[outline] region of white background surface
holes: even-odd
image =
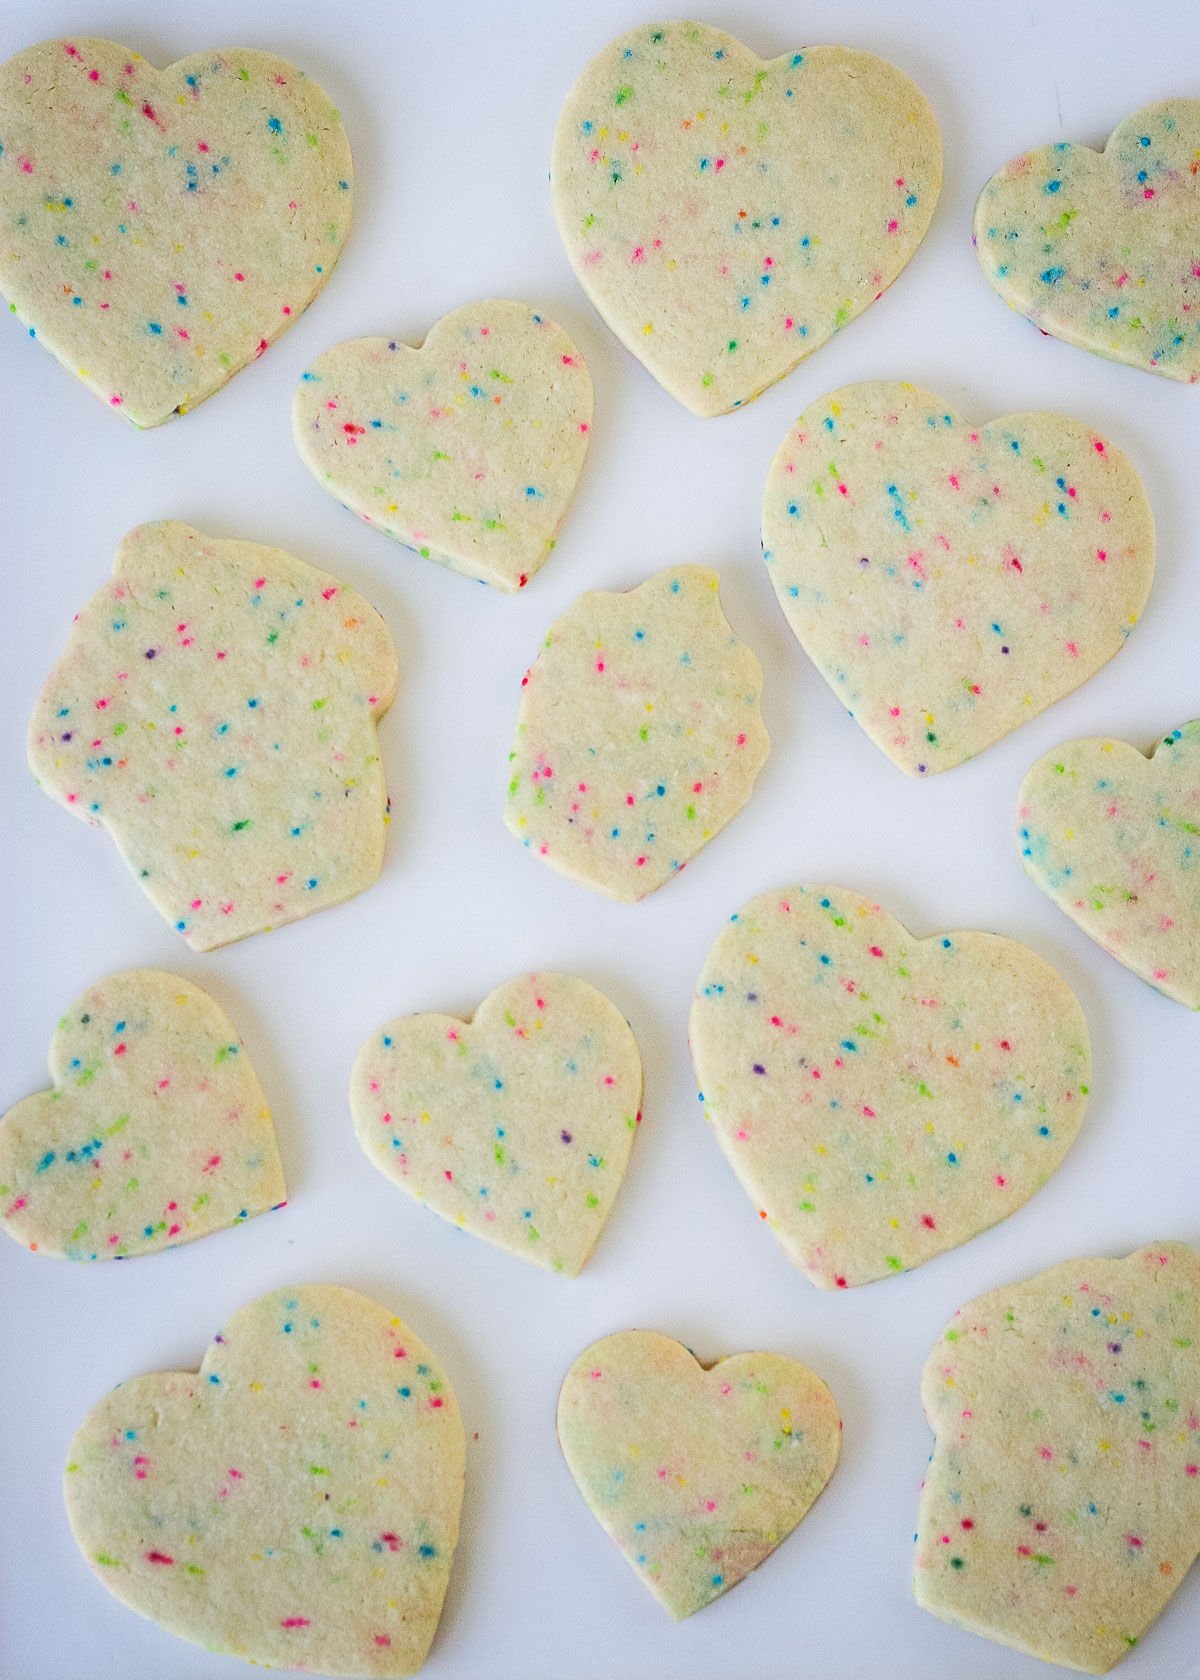
[[[946,186],[925,246],[881,303],[745,412],[708,422],[686,415],[615,342],[582,297],[559,247],[547,200],[548,151],[558,104],[577,71],[613,34],[649,19],[645,0],[377,4],[4,0],[0,56],[53,33],[107,34],[162,64],[197,49],[246,44],[278,51],[315,74],[343,111],[356,161],[355,228],[329,289],[269,354],[183,420],[137,435],[5,319],[1,324],[3,575],[0,740],[4,995],[0,1108],[45,1083],[45,1050],[56,1019],[86,984],[125,965],[166,966],[210,989],[240,1027],[274,1108],[292,1196],[287,1210],[162,1256],[118,1266],[66,1266],[0,1243],[0,1675],[6,1680],[222,1680],[248,1671],[140,1622],[93,1582],[69,1535],[58,1486],[69,1438],[88,1406],[127,1374],[197,1364],[211,1334],[238,1305],[280,1283],[322,1279],[357,1286],[398,1310],[447,1366],[472,1433],[461,1551],[427,1675],[434,1680],[722,1680],[727,1677],[1022,1680],[1044,1669],[918,1612],[907,1586],[917,1491],[930,1440],[917,1397],[920,1364],[953,1310],[980,1290],[1073,1256],[1124,1252],[1154,1237],[1200,1239],[1197,1022],[1095,949],[1024,877],[1011,833],[1015,790],[1036,756],[1076,733],[1118,733],[1142,746],[1199,712],[1200,522],[1195,493],[1200,394],[1045,339],[992,296],[969,248],[972,199],[989,174],[1022,148],[1066,136],[1098,146],[1122,116],[1153,98],[1200,91],[1200,37],[1180,0],[1013,5],[924,0],[698,7],[765,56],[827,40],[876,50],[912,74],[934,103],[946,140]],[[876,895],[917,933],[979,926],[1021,938],[1061,969],[1083,1001],[1097,1059],[1085,1131],[1061,1171],[1030,1205],[992,1232],[906,1276],[830,1297],[805,1282],[760,1223],[701,1119],[684,1039],[691,984],[724,918],[758,890],[808,878]],[[40,795],[23,763],[25,721],[76,610],[102,581],[124,530],[160,516],[284,547],[356,585],[384,611],[401,652],[401,694],[382,731],[394,816],[382,881],[350,904],[209,956],[190,955],[142,896],[109,842]],[[800,409],[837,383],[911,377],[978,419],[1026,408],[1064,408],[1111,436],[1143,471],[1159,524],[1158,576],[1144,621],[1115,663],[1078,692],[968,765],[920,785],[906,781],[846,716],[791,640],[758,552],[760,487],[773,452]],[[505,832],[499,816],[519,680],[550,621],[586,586],[624,587],[677,560],[715,564],[730,620],[762,657],[772,752],[752,803],[680,878],[637,907],[604,901],[543,868]],[[523,969],[555,966],[582,974],[608,992],[631,1019],[646,1061],[645,1121],[614,1216],[586,1273],[568,1283],[461,1235],[387,1184],[355,1146],[344,1092],[356,1047],[389,1014],[428,1008],[468,1012],[494,983]],[[585,350],[598,389],[592,455],[556,555],[522,598],[504,598],[412,556],[344,513],[308,476],[289,444],[290,390],[308,360],[338,339],[381,332],[418,340],[445,309],[484,295],[520,297],[554,315]],[[560,1375],[587,1341],[629,1325],[677,1334],[705,1358],[763,1345],[802,1357],[830,1381],[846,1421],[842,1468],[801,1529],[748,1581],[686,1624],[672,1626],[585,1510],[555,1446],[554,1410]],[[1200,1677],[1200,1582],[1191,1580],[1122,1671],[1132,1680]]]

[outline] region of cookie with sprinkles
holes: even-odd
[[[72,1440],[63,1488],[74,1539],[101,1584],[124,1604],[185,1640],[262,1666],[388,1680],[418,1671],[436,1633],[457,1542],[465,1465],[465,1433],[453,1391],[434,1354],[388,1309],[351,1290],[324,1284],[272,1291],[235,1313],[208,1348],[199,1370],[131,1377],[95,1406]]]
[[[364,521],[428,559],[509,593],[523,589],[551,553],[582,470],[592,425],[593,387],[583,356],[560,326],[523,303],[493,300],[467,304],[439,319],[419,348],[385,337],[345,342],[322,354],[302,375],[293,400],[293,435],[302,460],[322,487]]]
[[[819,1287],[841,1289],[900,1273],[968,1240],[1018,1209],[1059,1168],[1081,1125],[1089,1091],[1090,1045],[1084,1016],[1071,989],[1039,956],[1012,940],[976,930],[916,938],[878,904],[838,887],[796,886],[761,894],[732,917],[709,951],[690,1009],[689,1038],[705,1116],[753,1206],[795,1264]]]
[[[696,415],[714,416],[747,404],[877,300],[910,261],[926,233],[941,188],[942,146],[936,117],[920,89],[895,66],[866,52],[826,45],[763,60],[723,30],[693,21],[642,26],[613,40],[586,68],[567,96],[556,128],[551,169],[553,207],[566,252],[587,295],[615,334],[670,394]]]
[[[1193,720],[1163,737],[1148,755],[1120,739],[1088,738],[1070,741],[1044,755],[1027,774],[1017,797],[1017,830],[1022,859],[1028,875],[1087,935],[1141,978],[1191,1009],[1200,1009],[1200,720]]]
[[[384,1176],[457,1227],[544,1267],[573,1277],[585,1264],[614,1205],[641,1117],[642,1065],[633,1033],[617,1008],[598,989],[571,975],[548,973],[514,978],[491,991],[472,1018],[422,1013],[392,1020],[363,1045],[351,1076],[350,1103],[359,1145]]]
[[[396,651],[382,618],[357,592],[283,551],[244,541],[212,539],[177,521],[138,526],[122,540],[110,582],[85,605],[34,710],[28,741],[29,762],[43,789],[80,819],[106,829],[152,903],[193,949],[204,951],[307,915],[359,893],[378,877],[382,859],[387,803],[375,724],[395,697]]]
[[[841,1421],[835,1400],[823,1381],[795,1359],[771,1352],[739,1353],[705,1366],[682,1343],[652,1331],[630,1330],[605,1337],[584,1350],[565,1376],[558,1402],[558,1438],[569,1468],[592,1513],[645,1586],[676,1621],[692,1615],[747,1577],[793,1532],[828,1483],[840,1454]]]
[[[924,1367],[921,1399],[936,1442],[919,1501],[914,1586],[917,1603],[943,1620],[1049,1662],[1090,1673],[1105,1673],[1130,1654],[1182,1584],[1200,1548],[1200,1255],[1181,1242],[1165,1242],[1140,1249],[1126,1258],[1070,1261],[976,1298],[957,1313]]]
[[[307,308],[328,280],[348,230],[352,192],[351,157],[340,116],[318,84],[280,57],[251,49],[196,53],[160,71],[127,47],[105,40],[76,37],[43,42],[16,53],[0,70],[0,291],[33,336],[113,410],[139,427],[151,427],[192,408],[263,352]]]
[[[1063,140],[1020,154],[991,177],[980,194],[974,215],[974,244],[982,271],[1001,299],[1045,333],[1109,359],[1190,384],[1200,377],[1200,98],[1171,98],[1143,108],[1121,121],[1101,151]]]
[[[770,745],[760,712],[761,668],[753,652],[734,635],[720,607],[718,574],[705,567],[686,565],[665,570],[629,592],[588,591],[553,624],[533,665],[526,674],[510,763],[505,822],[520,842],[557,871],[610,897],[632,902],[645,896],[681,869],[747,802]]]
[[[792,427],[772,463],[763,497],[762,542],[771,582],[793,632],[835,694],[875,744],[908,774],[919,777],[954,768],[1078,687],[1120,651],[1142,612],[1153,578],[1155,547],[1153,516],[1138,472],[1119,448],[1080,421],[1052,413],[1021,413],[975,426],[935,395],[903,383],[870,382],[842,388],[812,404]]]

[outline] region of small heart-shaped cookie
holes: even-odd
[[[663,571],[629,592],[588,591],[554,623],[525,678],[513,747],[504,821],[512,833],[554,869],[610,897],[634,902],[662,885],[728,823],[748,800],[770,745],[760,710],[762,670],[754,653],[735,636],[721,610],[716,572],[689,564]]]
[[[585,1263],[607,1218],[623,1179],[640,1113],[642,1078],[639,1050],[628,1024],[606,996],[577,977],[551,973],[512,979],[493,990],[470,1020],[433,1013],[394,1019],[362,1047],[351,1078],[350,1103],[358,1139],[369,1159],[385,1176],[454,1224],[524,1258],[573,1277]]]
[[[301,377],[293,402],[293,433],[301,458],[322,487],[369,524],[427,558],[505,591],[522,590],[551,553],[582,470],[592,424],[593,386],[583,357],[560,326],[520,302],[488,301],[465,305],[439,320],[418,349],[386,337],[345,342],[324,353]]]
[[[1193,1009],[1200,1009],[1200,723],[1199,719],[1171,732],[1146,756],[1124,741],[1105,738],[1077,739],[1054,749],[1032,767],[1021,786],[1017,808],[1018,835],[1024,867],[1039,887],[1097,943],[1158,990]]]
[[[464,1479],[465,1436],[455,1397],[435,1358],[388,1309],[347,1288],[306,1284],[269,1293],[236,1313],[210,1345],[198,1372],[166,1372],[125,1380],[90,1412],[71,1443],[64,1494],[75,1540],[103,1586],[126,1605],[181,1638],[265,1666],[381,1680],[410,1676],[422,1665],[437,1628],[457,1540]]]
[[[974,242],[982,271],[1002,299],[1044,332],[1109,359],[1189,383],[1200,380],[1200,146],[1200,98],[1173,98],[1145,107],[1120,122],[1101,152],[1065,141],[1047,145],[1013,159],[984,185],[974,212]]]
[[[1200,1548],[1200,1258],[1183,1243],[1169,1242],[1140,1249],[1126,1258],[1071,1261],[979,1297],[959,1310],[924,1366],[923,1407],[937,1439],[919,1502],[914,1587],[918,1604],[944,1620],[1054,1664],[1104,1674],[1129,1653],[1182,1584]]]
[[[740,1353],[705,1368],[683,1344],[653,1331],[625,1331],[606,1337],[587,1348],[568,1371],[559,1396],[557,1426],[562,1453],[587,1505],[644,1584],[677,1621],[701,1609],[757,1568],[803,1519],[833,1474],[840,1451],[841,1421],[833,1395],[817,1375],[795,1360],[771,1352]]]
[[[981,1233],[1019,1207],[1058,1169],[1082,1122],[1090,1074],[1089,1036],[1077,999],[1062,979],[1033,952],[1009,939],[974,931],[916,939],[881,907],[845,889],[796,886],[759,896],[734,915],[709,952],[692,1003],[688,1034],[706,1118],[754,1206],[798,1267],[821,1288],[853,1286],[909,1269]]]
[[[671,22],[638,28],[610,43],[588,66],[568,94],[555,134],[551,176],[554,212],[569,259],[591,301],[617,336],[671,394],[698,416],[719,415],[752,400],[876,300],[906,266],[924,237],[941,189],[942,149],[937,120],[919,88],[892,64],[865,52],[827,45],[763,61],[726,32],[695,22]]]
[[[270,345],[318,295],[337,260],[350,221],[351,155],[340,117],[321,88],[283,58],[253,50],[196,53],[159,71],[125,46],[79,37],[27,47],[0,68],[0,218],[0,289],[34,336],[114,410],[140,427],[154,426],[197,405]]]
[[[822,675],[869,737],[908,774],[922,776],[960,764],[1082,684],[1120,650],[1142,611],[1154,573],[1153,517],[1137,471],[1116,447],[1080,422],[1054,413],[1018,413],[975,428],[936,396],[907,384],[868,382],[834,391],[804,411],[769,469],[763,505],[763,549],[777,597],[797,638]]]
[[[49,1055],[53,1088],[27,1097],[0,1119],[0,1225],[31,1251],[68,1259],[124,1259],[186,1242],[284,1204],[286,1190],[269,1107],[232,1022],[207,994],[175,975],[153,970],[131,970],[108,977],[76,999],[57,1027]]]
[[[164,521],[135,528],[120,543],[110,582],[85,605],[34,710],[28,741],[29,762],[43,789],[81,819],[107,830],[148,897],[193,949],[205,951],[341,902],[373,883],[382,865],[386,796],[375,724],[393,700],[397,677],[395,647],[381,617],[358,593],[283,551],[247,542],[210,539],[183,523]]]

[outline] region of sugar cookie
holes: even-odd
[[[631,1030],[615,1006],[593,986],[573,976],[549,973],[516,978],[492,990],[471,1019],[435,1014],[410,1015],[390,1022],[363,1045],[352,1074],[350,1100],[358,1140],[370,1160],[387,1178],[463,1229],[535,1263],[574,1276],[585,1263],[606,1220],[623,1178],[640,1114],[642,1078],[639,1051]]]
[[[554,212],[568,256],[589,298],[622,342],[666,389],[696,415],[718,415],[752,400],[876,300],[906,266],[926,233],[941,187],[942,151],[938,124],[924,95],[900,69],[866,52],[828,45],[763,61],[729,34],[701,23],[673,22],[640,27],[611,42],[586,68],[568,95],[556,129],[551,171]]]
[[[592,382],[582,355],[561,327],[522,303],[490,300],[466,305],[438,320],[419,349],[386,337],[345,342],[324,353],[302,374],[293,403],[293,432],[301,458],[322,487],[363,520],[425,557],[505,591],[522,590],[551,553],[582,469],[592,422]]]
[[[271,54],[245,49],[191,54],[160,71],[128,48],[105,40],[76,37],[26,47],[0,68],[0,288],[28,330],[110,407],[140,427],[154,426],[195,406],[266,349],[317,297],[336,262],[349,226],[352,179],[349,146],[340,117],[321,88],[296,67]]]
[[[915,1594],[919,1605],[947,1621],[1042,1659],[1090,1673],[1105,1673],[1130,1652],[1182,1583],[1200,1546],[1200,1256],[1180,1242],[1143,1248],[1127,1258],[1071,1261],[979,1297],[958,1312],[925,1365],[921,1399],[937,1440],[922,1491],[916,1539]]]
[[[632,902],[645,896],[682,868],[747,802],[770,745],[760,711],[761,669],[755,655],[733,634],[721,609],[716,572],[688,564],[661,572],[630,592],[586,592],[554,623],[525,679],[510,766],[505,822],[512,833],[554,869],[610,897]]]
[[[758,896],[733,916],[712,947],[697,983],[688,1031],[704,1112],[748,1196],[794,1263],[819,1287],[844,1288],[905,1271],[975,1236],[1020,1207],[1059,1167],[1082,1123],[1091,1072],[1087,1027],[1073,992],[1039,956],[1013,941],[975,930],[917,939],[882,908],[845,889],[796,886]]]
[[[878,747],[908,774],[920,776],[955,767],[1078,687],[1120,650],[1144,607],[1154,568],[1154,521],[1138,474],[1120,450],[1079,421],[1054,413],[1018,413],[975,427],[930,393],[906,384],[871,382],[836,390],[808,408],[793,427],[770,468],[763,506],[763,547],[775,592],[797,638],[832,689]]]
[[[382,863],[386,799],[375,724],[395,696],[396,650],[380,615],[356,592],[281,550],[247,542],[211,539],[183,524],[166,521],[135,528],[120,543],[111,580],[84,608],[35,708],[29,735],[29,762],[45,791],[84,820],[106,829],[154,905],[194,949],[204,951],[340,902],[373,883]]]
[[[125,1380],[90,1412],[71,1443],[63,1488],[75,1540],[100,1581],[121,1602],[184,1639],[258,1664],[337,1676],[405,1677],[420,1669],[437,1628],[457,1540],[465,1464],[465,1435],[454,1394],[432,1353],[387,1309],[350,1289],[304,1284],[265,1295],[237,1312],[210,1345],[198,1372],[165,1372]]]
[[[287,1192],[267,1100],[230,1019],[205,992],[172,974],[142,968],[112,975],[77,998],[59,1024],[49,1053],[52,1088],[26,1098],[0,1118],[0,1226],[30,1250],[55,1257],[86,1260],[123,1259],[183,1243],[283,1204]]]

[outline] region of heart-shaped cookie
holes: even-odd
[[[662,885],[730,821],[748,800],[770,745],[760,710],[762,675],[757,656],[734,635],[721,609],[716,572],[690,564],[663,571],[629,592],[588,591],[552,625],[535,662],[526,674],[512,751],[504,821],[514,836],[557,871],[613,898],[634,902]]]
[[[688,1032],[705,1115],[752,1203],[797,1266],[819,1287],[844,1288],[910,1269],[984,1231],[1022,1205],[1059,1167],[1082,1122],[1091,1071],[1088,1032],[1078,1001],[1063,980],[1032,951],[1008,939],[975,930],[917,939],[882,908],[845,889],[796,886],[761,895],[734,915],[709,952],[693,999]]]
[[[975,1299],[957,1313],[924,1367],[921,1399],[937,1440],[920,1496],[914,1586],[918,1605],[947,1621],[1050,1662],[1091,1673],[1105,1673],[1131,1651],[1183,1582],[1200,1546],[1200,1256],[1180,1242],[1145,1247],[1126,1258],[1071,1261]]]
[[[774,588],[794,633],[829,685],[876,745],[908,774],[922,776],[954,767],[1078,687],[1120,650],[1144,607],[1154,571],[1154,522],[1138,473],[1119,449],[1077,420],[1051,413],[1017,414],[974,427],[936,396],[907,384],[871,382],[836,390],[808,408],[789,433],[770,468],[763,504],[763,547]]]
[[[1151,985],[1190,1008],[1200,1010],[1200,723],[1197,719],[1171,732],[1146,756],[1126,742],[1107,738],[1077,739],[1054,749],[1035,764],[1021,785],[1017,807],[1018,836],[1024,867],[1040,888],[1096,942]]]
[[[337,1676],[406,1677],[421,1667],[437,1628],[457,1540],[464,1479],[465,1435],[455,1397],[433,1354],[387,1309],[351,1290],[319,1284],[272,1291],[236,1313],[209,1347],[199,1370],[132,1377],[95,1406],[72,1441],[65,1477],[66,1506],[76,1541],[101,1583],[122,1602],[185,1640],[262,1665]]]
[[[820,1378],[794,1359],[770,1352],[739,1353],[705,1368],[683,1344],[658,1333],[634,1330],[611,1335],[587,1347],[570,1369],[560,1391],[557,1419],[560,1446],[585,1502],[644,1584],[677,1621],[701,1609],[757,1568],[802,1520],[833,1474],[840,1451],[841,1420],[833,1396]]]
[[[1067,141],[1047,145],[1016,157],[989,180],[976,203],[973,241],[984,274],[1002,299],[1046,333],[1110,359],[1189,383],[1200,379],[1200,98],[1172,98],[1143,108],[1120,122],[1101,153]]]
[[[472,1019],[425,1013],[393,1020],[364,1044],[353,1070],[349,1100],[359,1142],[373,1164],[390,1180],[461,1228],[540,1265],[573,1276],[585,1265],[620,1188],[640,1117],[642,1078],[639,1050],[627,1022],[609,999],[582,979],[551,973],[514,978],[491,991]]]
[[[351,159],[340,116],[320,87],[283,58],[253,50],[196,53],[160,71],[126,47],[104,40],[76,37],[39,43],[18,53],[0,68],[0,290],[35,337],[112,408],[140,427],[154,426],[195,406],[266,349],[320,293],[340,253],[351,215]]]
[[[486,300],[464,306],[439,319],[419,349],[386,337],[354,340],[329,349],[302,375],[293,400],[293,433],[301,458],[322,487],[363,520],[425,557],[505,591],[522,590],[550,554],[580,476],[590,435],[593,399],[591,378],[581,354],[561,327],[522,303]]]
[[[268,1103],[231,1020],[205,992],[174,975],[154,970],[131,970],[108,977],[77,998],[57,1027],[49,1054],[53,1088],[22,1100],[0,1119],[0,1225],[31,1251],[68,1259],[124,1259],[186,1242],[284,1204],[286,1189]]]
[[[358,593],[283,551],[252,543],[211,539],[181,523],[166,521],[137,527],[119,545],[111,581],[85,605],[34,710],[28,741],[29,763],[45,791],[81,819],[107,830],[148,897],[193,949],[205,951],[341,902],[373,883],[382,865],[386,796],[375,724],[395,696],[396,649],[381,617]]]
[[[701,417],[721,414],[752,400],[876,300],[909,262],[927,230],[941,187],[942,149],[937,121],[921,90],[892,64],[865,52],[827,45],[763,61],[730,35],[703,23],[671,22],[638,28],[614,40],[587,67],[567,96],[556,130],[551,169],[553,208],[568,256],[588,296],[616,335],[671,395]]]

